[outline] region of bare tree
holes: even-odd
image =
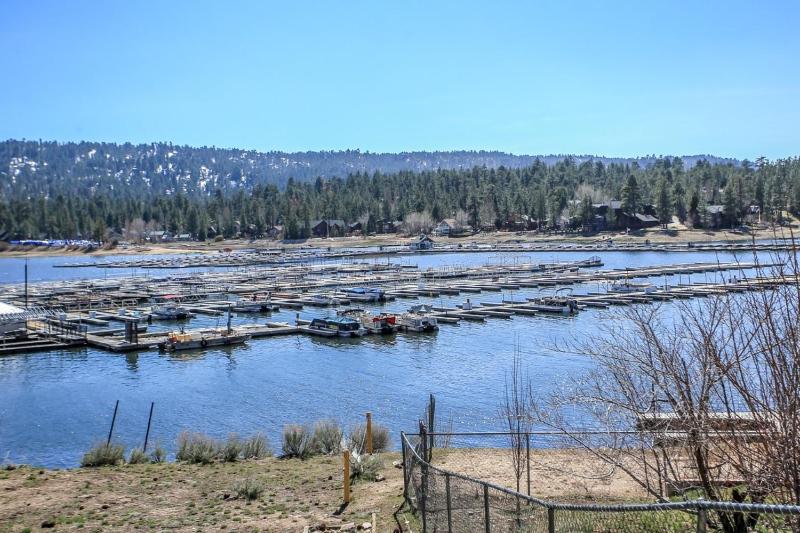
[[[705,499],[800,504],[800,285],[800,271],[794,251],[776,268],[758,267],[751,279],[736,279],[734,290],[699,301],[687,301],[666,306],[633,306],[604,322],[600,336],[562,348],[587,355],[595,362],[593,370],[572,379],[550,397],[529,396],[538,422],[562,433],[567,441],[582,447],[616,469],[624,471],[648,493],[662,501],[672,494],[685,494],[687,489],[698,490]],[[748,531],[760,518],[756,515],[720,512],[708,519],[727,533]],[[595,432],[573,427],[571,421],[580,416]]]
[[[506,376],[504,402],[500,410],[501,417],[507,425],[509,431],[508,435],[510,443],[512,465],[516,481],[516,489],[519,493],[521,479],[527,468],[527,434],[530,430],[532,417],[529,409],[530,383],[522,368],[521,355],[518,347],[516,345],[510,374]]]

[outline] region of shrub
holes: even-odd
[[[236,494],[237,498],[245,499],[249,502],[260,498],[265,489],[263,482],[262,481],[249,477],[242,480],[238,480],[233,487],[233,492]]]
[[[309,431],[306,427],[297,425],[289,425],[284,427],[282,448],[285,457],[296,457],[301,459],[305,459],[313,455],[312,439]]]
[[[234,462],[238,460],[242,452],[243,446],[242,442],[237,435],[231,434],[225,444],[221,447],[220,456],[223,462]]]
[[[151,451],[150,459],[152,463],[162,463],[166,461],[167,451],[158,443],[157,443],[152,453]]]
[[[259,459],[272,454],[268,443],[266,437],[259,433],[258,433],[243,442],[241,454],[243,459]]]
[[[123,445],[101,443],[96,445],[85,454],[81,461],[81,467],[87,467],[112,466],[125,462]]]
[[[372,430],[373,452],[376,453],[387,451],[390,445],[390,439],[389,430],[383,426],[372,424]],[[363,423],[353,427],[348,438],[349,444],[349,448],[359,453],[366,453],[366,427]]]
[[[220,455],[220,446],[215,440],[203,434],[183,432],[178,436],[178,450],[175,457],[179,461],[184,461],[193,464],[210,464]]]
[[[383,463],[377,456],[371,455],[362,455],[357,453],[353,453],[350,460],[351,466],[351,477],[358,480],[372,481],[376,481],[379,473],[383,467]]]
[[[224,240],[224,236],[222,235],[216,235],[213,240],[215,241],[213,242],[220,242]]]
[[[129,455],[128,464],[142,464],[149,463],[150,460],[146,453],[140,448],[134,448]]]
[[[341,452],[343,434],[342,430],[334,420],[323,420],[316,423],[314,428],[313,443],[314,450],[320,453],[328,455]]]

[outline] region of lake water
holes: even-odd
[[[502,428],[498,415],[506,375],[517,347],[536,387],[546,392],[568,376],[585,370],[591,364],[583,357],[553,351],[555,343],[595,335],[599,323],[611,319],[613,311],[587,309],[570,318],[537,316],[442,326],[437,334],[413,334],[355,339],[324,339],[301,336],[255,339],[245,346],[210,350],[179,357],[160,354],[157,350],[128,354],[112,354],[92,348],[0,357],[0,461],[59,467],[77,466],[83,452],[106,437],[116,399],[121,401],[113,438],[129,448],[142,445],[150,402],[156,402],[151,441],[158,440],[173,452],[177,435],[183,430],[198,431],[222,438],[234,431],[245,436],[261,430],[278,450],[282,426],[333,417],[346,427],[363,420],[364,412],[372,411],[375,422],[390,427],[395,445],[399,443],[399,431],[414,429],[430,392],[437,395],[437,413],[443,418],[452,417],[455,430],[485,430]],[[414,255],[401,260],[421,267],[524,261],[548,262],[588,258],[592,252],[495,254],[485,253]],[[599,252],[607,269],[648,265],[731,260],[732,255],[703,253]],[[102,269],[61,269],[52,266],[75,258],[36,258],[29,261],[31,280],[52,280],[82,277],[103,277]],[[21,282],[23,259],[0,259],[0,278],[6,282]],[[501,301],[503,293],[488,293],[419,300],[453,306],[469,297],[474,301]],[[267,316],[234,316],[234,323],[294,320],[294,311],[284,311]],[[189,327],[224,324],[225,318],[197,317]],[[398,299],[380,309],[403,311],[415,301]],[[330,311],[307,309],[300,313],[305,318],[327,315]],[[514,291],[514,298],[537,295],[537,290]],[[693,275],[693,281],[714,280],[715,274]],[[689,276],[652,282],[687,283]],[[151,329],[173,329],[175,324],[155,323]],[[171,270],[150,275],[173,275],[183,271]],[[575,292],[596,290],[597,286],[584,286]],[[134,274],[114,269],[114,275]]]

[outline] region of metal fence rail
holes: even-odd
[[[430,463],[430,437],[423,432],[419,434],[401,434],[404,472],[404,496],[407,503],[419,516],[423,532],[540,532],[544,533],[569,532],[691,532],[721,531],[724,521],[737,533],[754,532],[800,532],[800,506],[757,504],[695,500],[664,503],[615,505],[560,503],[537,498],[485,481],[436,467]]]

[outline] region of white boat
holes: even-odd
[[[150,314],[152,318],[164,320],[183,320],[196,316],[184,307],[172,304],[163,304],[152,307]]]
[[[609,287],[608,292],[617,293],[634,293],[638,292],[651,293],[657,291],[656,287],[649,283],[640,283],[632,282],[625,280],[627,281],[614,283]]]
[[[577,302],[574,299],[562,296],[547,296],[538,298],[529,298],[530,304],[527,306],[539,312],[545,313],[569,315],[577,313],[579,309]]]
[[[386,298],[385,293],[382,289],[374,288],[354,287],[356,288],[347,288],[343,290],[344,293],[348,299],[356,301],[373,302],[385,301]]]
[[[278,305],[272,303],[267,300],[250,300],[240,299],[231,305],[231,310],[238,313],[254,313],[271,312],[279,309]]]
[[[316,294],[309,297],[310,302],[315,305],[325,306],[338,305],[340,304],[340,300],[332,296],[319,294]]]
[[[429,305],[418,305],[410,308],[408,313],[404,313],[398,317],[398,322],[401,328],[407,331],[416,332],[429,332],[438,330],[438,323],[436,317],[431,315],[432,309]]]
[[[165,341],[159,344],[159,349],[165,351],[175,351],[204,348],[208,347],[233,345],[242,344],[251,338],[249,334],[237,333],[231,330],[203,330],[189,333],[171,332]]]

